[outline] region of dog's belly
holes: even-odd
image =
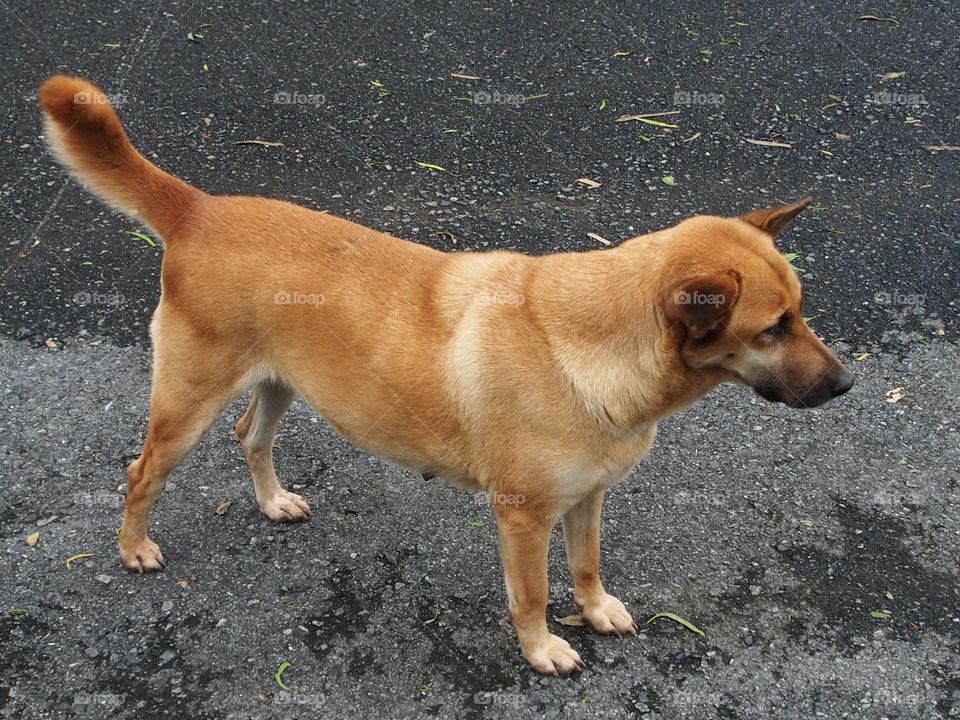
[[[345,439],[363,450],[426,474],[435,475],[467,489],[480,489],[480,483],[469,467],[455,419],[435,411],[415,392],[395,394],[369,387],[324,387],[314,377],[304,383],[292,382],[305,401]]]

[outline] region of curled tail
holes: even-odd
[[[72,174],[95,194],[115,208],[151,226],[162,236],[166,237],[204,195],[201,191],[159,169],[142,156],[130,143],[108,98],[98,87],[83,79],[57,74],[49,79],[38,90],[38,99],[44,113],[46,139],[54,155]]]

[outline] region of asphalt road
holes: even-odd
[[[960,174],[955,147],[960,143],[959,15],[954,4],[778,3],[376,3],[20,2],[0,0],[0,123],[0,718],[395,718],[399,717],[928,718],[960,716],[960,471],[958,309]],[[159,249],[130,234],[144,229],[108,210],[60,172],[43,147],[33,91],[57,70],[89,76],[112,96],[136,146],[161,165],[212,193],[269,194],[447,250],[507,248],[532,253],[600,247],[589,231],[615,242],[697,213],[731,214],[812,193],[816,203],[780,241],[802,272],[811,322],[858,375],[854,392],[818,410],[797,413],[724,387],[666,424],[650,457],[610,495],[604,522],[604,578],[641,622],[659,611],[675,612],[703,629],[705,638],[661,619],[622,641],[556,625],[589,665],[570,679],[539,678],[522,662],[508,622],[492,514],[478,498],[357,451],[298,402],[280,427],[277,470],[315,509],[309,524],[277,527],[259,513],[231,425],[243,408],[235,403],[172,478],[154,514],[153,533],[170,563],[166,573],[141,577],[124,572],[115,553],[125,465],[138,453],[145,429],[150,358],[146,327],[158,296]],[[551,617],[572,613],[571,587],[558,541],[551,554]],[[670,111],[663,127],[617,117]]]

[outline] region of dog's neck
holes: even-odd
[[[661,300],[669,290],[663,285],[670,254],[661,252],[665,233],[655,233],[628,241],[617,248],[581,253],[565,253],[537,258],[530,268],[528,305],[544,330],[557,364],[569,380],[587,411],[613,435],[639,431],[693,402],[725,379],[722,373],[691,369],[684,364],[678,348],[683,339],[664,322]],[[538,264],[554,264],[552,273],[538,273]]]

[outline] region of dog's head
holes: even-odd
[[[814,407],[847,392],[853,386],[853,376],[807,325],[802,312],[803,292],[795,270],[773,244],[773,240],[810,202],[808,198],[791,205],[755,211],[737,218],[697,217],[680,224],[673,231],[671,261],[673,278],[663,306],[670,335],[676,339],[684,365],[689,369],[718,371],[721,377],[748,385],[764,398],[798,408]]]

